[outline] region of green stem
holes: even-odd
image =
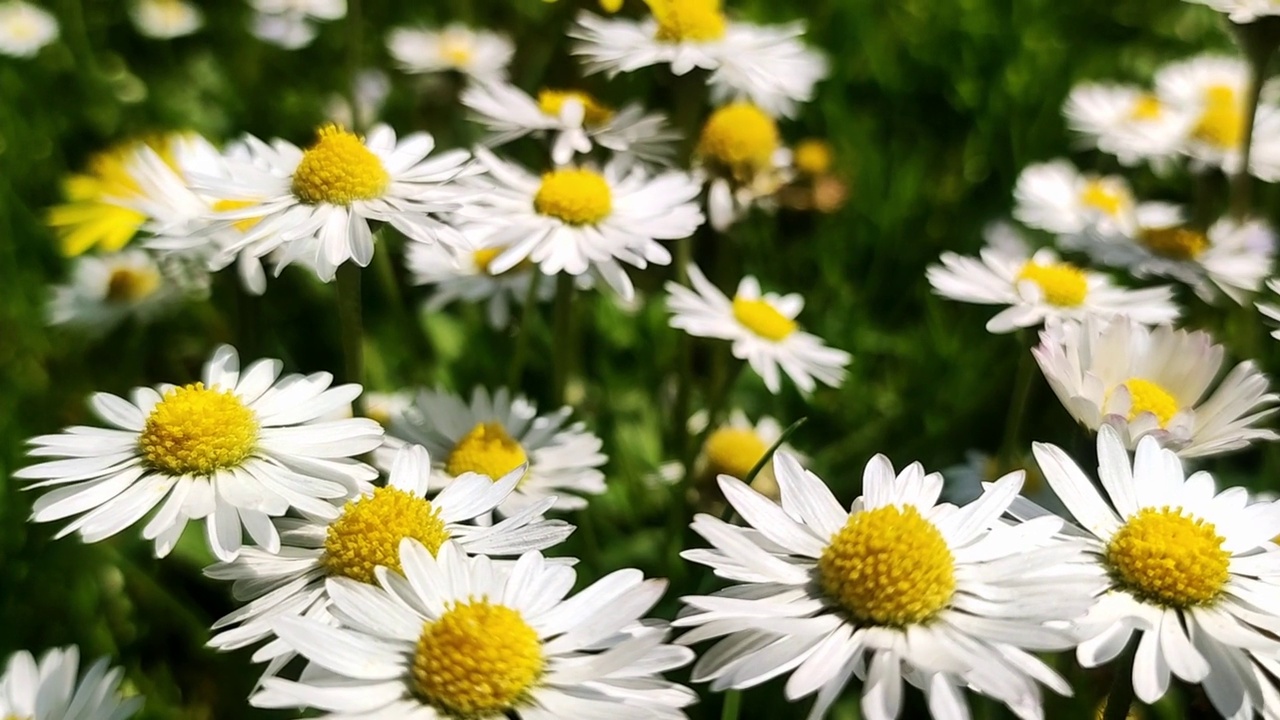
[[[1134,700],[1134,692],[1131,674],[1139,636],[1135,634],[1115,664],[1114,674],[1111,687],[1105,702],[1104,711],[1101,720],[1126,720]]]
[[[353,129],[356,134],[363,134],[366,128],[365,119],[362,115],[358,100],[358,81],[361,70],[362,56],[362,13],[361,0],[348,0],[348,11],[346,19],[348,49],[348,71],[346,97],[350,107]]]
[[[671,423],[674,434],[674,449],[676,458],[684,458],[689,451],[689,440],[688,423],[690,415],[690,398],[693,380],[693,339],[687,333],[681,332],[677,339],[677,383]],[[688,286],[688,268],[691,263],[692,249],[692,236],[677,240],[674,265],[677,282]],[[692,469],[686,464],[684,485],[688,485]]]
[[[527,356],[533,314],[533,309],[537,303],[537,293],[543,277],[542,273],[535,268],[532,274],[522,307],[519,326],[517,330],[516,343],[508,378],[508,386],[514,393],[520,387]]]
[[[338,267],[336,275],[336,291],[337,309],[343,350],[345,382],[363,384],[364,369],[363,364],[363,332],[361,286],[361,269],[352,262],[346,262]],[[363,415],[363,400],[357,397],[355,411],[357,415]]]
[[[1019,452],[1018,444],[1035,375],[1036,363],[1024,340],[1025,334],[1019,331],[1018,336],[1022,351],[1015,377],[1014,388],[1006,420],[999,458],[1003,467],[1018,460]]]
[[[1232,216],[1237,220],[1244,220],[1252,209],[1252,177],[1250,173],[1250,161],[1255,121],[1261,93],[1267,74],[1267,67],[1280,42],[1280,23],[1272,22],[1273,18],[1263,18],[1259,22],[1234,26],[1238,40],[1244,52],[1249,68],[1249,77],[1244,106],[1244,125],[1242,131],[1240,167],[1231,179],[1230,202]]]
[[[721,720],[737,720],[739,713],[741,701],[741,692],[737,690],[729,690],[724,693],[724,702],[722,707]]]
[[[553,388],[553,406],[558,407],[565,403],[567,386],[571,372],[571,365],[574,360],[574,349],[572,339],[572,303],[575,290],[574,277],[566,273],[559,273],[557,277],[556,291],[554,305],[553,343],[554,347]]]
[[[63,21],[66,26],[66,35],[73,54],[82,71],[89,77],[96,80],[99,74],[95,57],[93,51],[82,4],[82,0],[67,0],[63,4]]]

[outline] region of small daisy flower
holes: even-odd
[[[387,47],[392,57],[404,72],[411,74],[425,74],[455,71],[481,82],[502,82],[506,80],[508,67],[514,54],[514,44],[504,35],[483,30],[473,30],[461,24],[452,24],[440,30],[405,28],[394,29],[388,34]]]
[[[1081,640],[1076,656],[1083,667],[1095,667],[1116,658],[1136,631],[1139,637],[1132,673],[1134,692],[1143,703],[1154,703],[1168,691],[1171,673],[1190,683],[1202,683],[1214,707],[1226,717],[1249,718],[1264,707],[1259,679],[1249,666],[1252,655],[1274,661],[1280,650],[1274,631],[1280,621],[1280,607],[1275,582],[1280,576],[1280,551],[1268,543],[1280,530],[1280,505],[1265,503],[1246,504],[1248,495],[1239,487],[1216,493],[1212,476],[1202,471],[1186,477],[1180,459],[1149,436],[1139,442],[1132,464],[1119,433],[1105,426],[1098,433],[1098,475],[1105,493],[1058,447],[1036,442],[1032,448],[1048,482],[1089,536],[1088,551],[1099,577],[1105,580],[1093,606],[1072,625]]]
[[[549,301],[555,293],[555,283],[545,278],[537,280],[540,273],[531,263],[523,262],[504,272],[496,273],[492,270],[493,262],[503,251],[504,247],[487,247],[476,241],[479,249],[459,254],[441,246],[416,243],[406,246],[405,261],[413,284],[433,286],[434,292],[424,307],[434,313],[455,302],[484,303],[486,319],[494,328],[506,328],[512,316],[512,307],[519,309],[528,297],[531,283],[538,281],[534,299],[539,302]],[[477,231],[465,226],[458,229],[465,236],[475,236]],[[486,235],[488,231],[481,228],[479,235]]]
[[[49,324],[71,326],[95,335],[104,334],[126,319],[134,317],[141,321],[149,320],[173,305],[181,296],[175,285],[166,280],[160,267],[148,253],[138,250],[126,250],[112,255],[86,255],[75,258],[71,280],[63,285],[55,286],[47,310]]]
[[[10,656],[0,677],[0,717],[23,720],[124,720],[134,715],[143,706],[142,698],[123,699],[118,691],[125,671],[121,668],[110,668],[107,658],[99,659],[78,679],[79,651],[76,646],[46,650],[38,662],[30,652],[20,651]]]
[[[773,195],[795,176],[791,169],[791,155],[782,145],[776,121],[759,107],[745,102],[735,102],[716,109],[703,126],[695,152],[698,165],[709,180],[707,199],[709,220],[714,229],[722,233],[743,217],[755,204],[771,208]]]
[[[784,428],[777,420],[769,416],[761,416],[754,424],[742,409],[734,409],[724,421],[707,434],[695,463],[695,474],[707,481],[698,483],[714,486],[714,478],[722,474],[743,480],[781,436]],[[773,459],[771,456],[752,482],[752,488],[772,499],[779,497]],[[701,432],[706,428],[707,419],[704,412],[691,418],[690,425]],[[777,449],[801,458],[789,444],[784,443]]]
[[[193,34],[204,25],[203,12],[195,5],[184,0],[134,0],[130,10],[130,17],[138,31],[145,36],[155,39],[165,40]]]
[[[746,360],[772,393],[777,394],[781,388],[781,371],[786,373],[802,392],[810,392],[820,383],[837,388],[845,376],[844,368],[852,359],[847,352],[826,346],[819,337],[800,330],[795,319],[803,308],[805,300],[798,294],[780,295],[762,292],[758,281],[752,275],[742,278],[732,300],[714,286],[696,266],[690,265],[688,271],[692,289],[670,282],[666,283],[668,309],[672,314],[670,325],[694,336],[731,340],[733,357]]]
[[[1274,412],[1278,396],[1268,391],[1268,379],[1250,360],[1238,364],[1210,395],[1209,390],[1222,365],[1224,348],[1203,331],[1191,332],[1164,326],[1149,329],[1120,316],[1109,322],[1097,320],[1063,326],[1040,334],[1040,344],[1031,351],[1055,393],[1073,418],[1092,431],[1107,425],[1117,430],[1126,447],[1133,448],[1142,437],[1149,435],[1184,458],[1218,454],[1239,449],[1255,441],[1280,439],[1272,430],[1256,427],[1257,423]]]
[[[522,395],[514,395],[502,388],[490,393],[483,388],[475,388],[469,402],[458,395],[442,391],[421,390],[410,410],[392,418],[390,437],[426,447],[445,483],[466,473],[476,473],[496,480],[527,464],[527,468],[512,494],[496,509],[498,516],[510,517],[555,495],[555,510],[570,511],[585,509],[588,500],[579,496],[600,494],[605,491],[604,475],[599,469],[607,461],[600,438],[586,431],[583,422],[566,425],[571,411],[568,406],[548,415],[539,416],[535,405]]]
[[[77,531],[85,542],[96,542],[116,534],[160,506],[143,531],[143,538],[155,541],[157,556],[168,555],[190,519],[204,519],[209,546],[219,559],[233,560],[241,547],[243,530],[270,553],[279,550],[280,538],[271,520],[292,508],[326,519],[339,513],[330,501],[351,497],[377,475],[375,470],[351,458],[377,448],[384,434],[376,422],[366,419],[316,420],[332,410],[349,404],[360,394],[361,386],[352,384],[329,388],[333,378],[327,373],[278,377],[282,366],[279,360],[259,360],[241,371],[235,349],[221,345],[205,367],[201,383],[135,388],[129,400],[102,392],[91,396],[90,407],[110,428],[75,426],[61,433],[31,438],[30,457],[55,459],[28,466],[13,473],[16,478],[36,481],[28,489],[53,488],[34,501],[32,520],[45,523],[80,515],[57,534],[57,538]]]
[[[491,272],[504,273],[527,259],[549,276],[563,272],[577,277],[592,272],[628,301],[634,295],[634,287],[622,265],[644,268],[649,264],[668,265],[672,255],[660,242],[690,237],[705,219],[696,202],[701,186],[684,171],[664,171],[652,176],[640,165],[611,160],[601,171],[591,166],[566,166],[545,172],[539,177],[479,147],[476,157],[489,174],[474,183],[495,183],[476,198],[476,226],[489,228],[489,235],[481,238],[482,247],[503,246],[503,251],[488,265]]]
[[[1060,235],[1074,235],[1091,231],[1104,234],[1117,233],[1131,234],[1135,228],[1135,201],[1127,182],[1119,176],[1089,176],[1082,174],[1068,161],[1058,160],[1026,167],[1019,176],[1014,190],[1015,200],[1014,217],[1025,225]]]
[[[299,49],[311,43],[318,31],[316,24],[342,19],[347,13],[346,0],[248,0],[255,12],[250,23],[251,32],[261,40],[289,50]]]
[[[630,156],[654,164],[669,164],[674,151],[673,143],[681,137],[668,126],[666,117],[659,113],[647,113],[636,103],[617,111],[584,91],[543,88],[535,98],[512,84],[495,82],[472,84],[462,92],[460,99],[472,112],[476,120],[492,131],[486,142],[489,146],[497,146],[527,135],[553,134],[551,157],[556,166],[568,164],[576,154],[587,154],[597,145],[617,155]]]
[[[1135,165],[1143,161],[1161,162],[1178,151],[1178,145],[1185,131],[1184,123],[1156,94],[1132,85],[1085,83],[1072,88],[1063,109],[1063,113],[1072,129],[1081,134],[1097,149],[1115,156],[1125,165]]]
[[[863,476],[864,495],[845,511],[820,479],[783,452],[775,457],[782,505],[775,504],[732,477],[720,476],[721,490],[748,527],[739,527],[705,514],[696,516],[691,527],[714,547],[683,552],[683,558],[712,567],[718,576],[737,583],[713,595],[681,598],[688,607],[672,625],[694,628],[677,641],[683,645],[722,637],[693,667],[694,682],[710,682],[713,691],[751,687],[791,671],[784,693],[791,702],[817,692],[810,718],[822,718],[854,674],[863,680],[862,715],[870,720],[888,720],[901,714],[903,681],[923,690],[934,717],[966,717],[963,689],[968,688],[1002,702],[1023,719],[1042,717],[1040,682],[1061,694],[1071,694],[1070,685],[1029,652],[1069,648],[1071,636],[1045,623],[1084,612],[1101,580],[1091,573],[1080,545],[1054,539],[1063,520],[1048,516],[1017,525],[1000,521],[1022,486],[1021,472],[1003,477],[975,502],[963,507],[937,503],[944,479],[914,463],[896,475],[888,459],[878,455],[869,462]]]
[[[44,47],[57,39],[59,32],[59,25],[55,16],[39,7],[22,0],[9,0],[0,4],[0,55],[22,58],[33,57]]]
[[[664,593],[666,581],[644,579],[639,570],[617,570],[566,599],[577,575],[571,567],[549,563],[537,551],[523,554],[508,572],[485,556],[469,557],[449,542],[434,555],[414,539],[401,541],[399,563],[404,576],[380,567],[377,588],[342,577],[325,581],[340,628],[310,619],[287,617],[275,621],[278,637],[309,661],[298,682],[268,676],[250,703],[270,708],[316,708],[340,717],[496,720],[507,718],[675,718],[698,697],[686,688],[663,679],[660,673],[688,664],[693,653],[665,643],[666,623],[640,619]]]
[[[1276,7],[1270,0],[1186,0],[1191,3],[1206,5],[1220,12],[1225,13],[1233,23],[1250,23],[1266,17],[1280,15],[1280,8]]]

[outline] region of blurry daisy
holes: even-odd
[[[326,577],[347,577],[362,583],[377,585],[377,567],[400,573],[399,549],[402,539],[413,538],[434,555],[447,540],[457,543],[458,549],[469,554],[512,555],[550,547],[566,539],[574,527],[563,522],[543,520],[542,515],[555,501],[550,496],[496,525],[476,526],[473,521],[490,513],[507,498],[521,478],[517,471],[495,480],[473,474],[462,475],[432,499],[427,501],[432,462],[423,448],[410,445],[397,451],[386,487],[371,488],[345,504],[337,518],[276,519],[282,542],[277,553],[256,547],[246,547],[235,561],[215,564],[204,571],[208,577],[233,581],[233,595],[247,604],[214,623],[213,630],[221,630],[209,642],[210,646],[223,651],[241,648],[273,637],[272,623],[282,615],[304,616],[338,624],[328,611],[331,600],[326,591]],[[292,656],[285,643],[271,642],[255,653],[254,662],[273,661],[266,674],[271,675]]]
[[[145,36],[155,39],[169,39],[189,35],[200,29],[204,22],[203,13],[197,6],[184,0],[134,0],[130,9],[130,17],[138,31]]]
[[[353,401],[362,388],[353,384],[329,388],[333,378],[327,373],[278,377],[282,366],[279,360],[259,360],[241,371],[236,350],[225,345],[218,348],[204,370],[202,381],[184,386],[161,385],[156,388],[135,388],[130,400],[100,392],[89,399],[94,413],[112,428],[74,426],[61,433],[31,438],[31,458],[59,458],[19,469],[13,477],[36,481],[28,489],[52,488],[33,503],[32,521],[45,522],[80,516],[57,533],[57,538],[77,531],[85,542],[99,542],[133,524],[160,506],[143,531],[143,538],[155,541],[157,556],[168,555],[190,519],[204,519],[210,548],[219,559],[232,560],[240,550],[243,530],[271,553],[280,549],[280,537],[270,519],[294,508],[320,518],[334,518],[339,510],[329,501],[351,497],[377,475],[375,470],[351,458],[374,449],[382,442],[382,428],[368,418],[318,422],[316,418]]]
[[[1142,437],[1149,435],[1182,457],[1199,457],[1240,449],[1255,441],[1280,439],[1275,432],[1255,425],[1273,412],[1278,397],[1268,391],[1268,378],[1250,361],[1242,362],[1229,372],[1211,395],[1206,393],[1221,369],[1225,349],[1204,332],[1191,332],[1163,326],[1148,329],[1119,316],[1110,322],[1095,320],[1042,332],[1040,344],[1031,350],[1049,383],[1070,414],[1085,427],[1095,431],[1107,424],[1117,430],[1126,447],[1133,448]]]
[[[489,235],[480,237],[481,246],[500,246],[505,249],[487,266],[492,273],[504,273],[527,259],[549,276],[563,272],[577,277],[590,271],[628,301],[635,291],[623,265],[645,268],[650,263],[666,266],[673,258],[660,242],[690,237],[705,219],[696,202],[701,186],[684,171],[664,171],[652,176],[640,165],[612,160],[600,171],[592,166],[564,166],[537,176],[478,147],[476,157],[489,174],[476,183],[495,183],[476,198],[476,229],[489,228]]]
[[[126,319],[132,317],[145,321],[171,307],[181,296],[174,286],[166,281],[160,267],[148,253],[140,250],[127,250],[108,255],[84,255],[73,260],[72,276],[68,283],[55,286],[47,310],[49,324],[71,326],[94,335],[104,334]]]
[[[469,402],[455,394],[443,391],[421,390],[412,408],[392,419],[391,437],[426,447],[445,483],[466,473],[477,473],[497,481],[527,463],[527,468],[513,492],[496,509],[497,514],[506,518],[521,513],[528,507],[555,496],[554,509],[562,511],[580,510],[588,504],[581,495],[596,495],[605,491],[604,475],[599,469],[608,459],[601,451],[603,443],[580,422],[565,427],[571,410],[567,407],[540,417],[534,404],[522,395],[513,396],[505,387],[490,393],[483,388],[475,388]]]
[[[5,55],[22,58],[33,57],[42,48],[57,39],[59,32],[59,25],[55,16],[39,7],[22,0],[8,0],[0,3],[0,55]]]
[[[473,30],[461,24],[452,24],[440,30],[400,28],[392,30],[387,37],[388,51],[404,72],[412,74],[422,74],[455,71],[481,82],[504,82],[514,51],[513,43],[504,35],[483,30]]]
[[[402,575],[382,569],[377,576],[380,587],[369,587],[344,577],[325,581],[339,627],[308,619],[287,617],[277,620],[274,627],[281,640],[310,661],[298,682],[268,677],[250,701],[254,706],[272,708],[315,708],[346,717],[493,720],[508,718],[675,718],[698,697],[685,687],[664,680],[660,673],[688,664],[693,653],[665,643],[666,623],[641,618],[664,593],[666,581],[645,579],[638,570],[626,569],[609,574],[566,600],[577,576],[572,568],[547,562],[539,552],[524,553],[509,571],[499,571],[488,557],[467,557],[452,543],[445,543],[434,556],[416,540],[406,539],[399,545]]]
[[[792,155],[782,146],[776,121],[759,107],[746,102],[736,102],[716,109],[703,126],[695,152],[699,166],[708,178],[708,214],[711,226],[721,233],[743,217],[752,206],[758,204],[767,206],[773,196],[794,174],[789,171]]]
[[[714,486],[716,477],[723,474],[745,481],[750,472],[781,436],[784,428],[777,420],[769,416],[761,416],[754,424],[742,409],[734,409],[725,420],[707,434],[695,463],[695,474],[699,486]],[[754,479],[751,487],[767,497],[777,500],[778,489],[774,468],[774,461],[771,457]],[[690,428],[698,433],[705,431],[708,419],[704,411],[690,419]],[[778,452],[786,452],[803,460],[790,445],[785,443],[778,448]]]
[[[1070,127],[1084,136],[1097,149],[1115,156],[1125,165],[1134,165],[1142,161],[1161,162],[1177,152],[1179,143],[1185,131],[1185,122],[1167,107],[1156,94],[1132,85],[1085,83],[1073,87],[1064,106],[1063,113]]]
[[[566,165],[577,154],[588,154],[597,144],[617,155],[632,156],[647,162],[669,164],[679,134],[668,127],[666,117],[660,113],[646,113],[639,104],[630,104],[620,110],[612,109],[584,91],[542,88],[536,99],[510,83],[475,83],[464,90],[460,98],[479,122],[492,132],[485,142],[491,146],[500,145],[530,134],[553,134],[551,157],[556,165]]]
[[[504,272],[495,273],[492,268],[493,262],[503,251],[504,247],[484,247],[468,252],[456,253],[442,246],[413,243],[405,249],[405,261],[413,284],[433,286],[433,292],[425,307],[430,312],[439,311],[453,302],[484,303],[486,320],[495,328],[505,328],[511,319],[513,305],[518,311],[529,295],[531,283],[538,282],[534,299],[539,302],[549,301],[555,293],[555,283],[544,276],[539,280],[540,272],[531,263],[523,262]],[[476,233],[471,228],[464,226],[459,229],[465,237]]]
[[[1055,446],[1035,442],[1033,450],[1046,478],[1082,528],[1089,533],[1089,554],[1105,584],[1097,590],[1095,604],[1072,625],[1081,641],[1076,654],[1081,665],[1093,668],[1117,657],[1137,631],[1139,637],[1132,673],[1134,692],[1143,703],[1153,704],[1167,692],[1172,674],[1189,683],[1202,683],[1212,704],[1225,717],[1250,718],[1264,707],[1259,679],[1248,667],[1250,654],[1274,659],[1280,652],[1274,631],[1280,621],[1280,598],[1275,591],[1280,575],[1280,552],[1268,543],[1280,530],[1280,505],[1269,503],[1246,504],[1246,493],[1239,487],[1215,494],[1214,479],[1203,471],[1186,478],[1180,459],[1149,436],[1141,441],[1131,464],[1124,442],[1114,430],[1106,426],[1098,431],[1098,473],[1105,495],[1065,452]]]
[[[824,55],[807,47],[801,39],[805,31],[803,22],[768,27],[727,19],[721,8],[721,0],[646,0],[652,16],[639,21],[628,19],[608,19],[584,12],[568,33],[577,40],[571,52],[583,58],[587,73],[604,72],[611,76],[653,65],[668,64],[673,75],[682,76],[697,68],[711,71],[708,81],[714,103],[745,99],[777,116],[794,116],[800,103],[808,102],[813,96],[815,84],[827,75],[829,67]]]
[[[1071,235],[1092,231],[1103,233],[1133,233],[1136,221],[1134,216],[1135,202],[1127,182],[1119,176],[1089,176],[1082,174],[1067,160],[1029,165],[1020,174],[1014,191],[1015,199],[1014,217],[1025,225],[1060,235]]]
[[[1024,480],[1021,495],[1042,508],[1059,515],[1064,514],[1065,508],[1047,485],[1032,456],[1024,452],[1011,462],[1003,461],[997,456],[978,450],[970,450],[965,453],[965,463],[942,470],[945,480],[942,497],[949,502],[963,504],[977,500],[989,485],[1010,472],[1023,472]]]
[[[937,503],[944,479],[914,463],[896,475],[888,459],[879,454],[867,464],[863,477],[863,494],[846,512],[819,478],[784,453],[774,457],[781,491],[780,507],[731,477],[720,476],[722,491],[747,527],[735,526],[706,514],[696,516],[691,527],[714,547],[683,551],[685,559],[709,566],[734,585],[711,596],[682,597],[688,607],[672,625],[694,628],[677,640],[683,645],[724,637],[701,656],[692,673],[694,682],[711,682],[712,691],[749,688],[790,671],[784,694],[791,702],[817,692],[810,718],[822,718],[855,673],[863,682],[861,713],[869,720],[890,720],[901,713],[904,680],[922,690],[934,717],[966,717],[964,688],[995,698],[1023,718],[1041,718],[1041,682],[1062,695],[1072,693],[1068,683],[1029,652],[1070,648],[1071,636],[1045,623],[1084,612],[1101,580],[1090,569],[1080,545],[1053,539],[1063,522],[1050,516],[1011,526],[1000,520],[1022,486],[1021,472],[1003,477],[975,502],[963,507]]]
[[[125,700],[120,696],[119,688],[124,674],[123,668],[110,668],[107,658],[98,659],[77,681],[80,650],[75,646],[47,650],[38,661],[25,649],[10,656],[0,677],[0,717],[20,720],[123,720],[132,716],[141,708],[144,699],[136,697]]]
[[[733,357],[746,360],[773,394],[781,391],[781,372],[785,372],[803,393],[811,392],[820,383],[837,388],[844,379],[844,368],[852,359],[847,352],[825,346],[819,337],[800,330],[795,319],[803,308],[805,300],[798,294],[780,295],[762,292],[758,281],[752,276],[743,277],[732,300],[710,282],[696,266],[690,265],[688,272],[692,290],[671,281],[666,284],[668,309],[671,313],[670,326],[695,336],[731,340]]]
[[[1187,0],[1191,2],[1206,5],[1227,15],[1230,20],[1235,23],[1250,23],[1265,17],[1280,15],[1280,8],[1269,0]]]
[[[347,12],[346,0],[248,0],[255,12],[250,23],[251,32],[261,40],[292,50],[307,46],[317,35],[316,23],[333,21],[345,17]]]

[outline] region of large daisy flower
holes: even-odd
[[[143,698],[122,699],[118,690],[124,673],[122,668],[110,668],[106,658],[99,659],[77,680],[80,650],[75,646],[47,650],[37,662],[30,652],[20,651],[10,656],[0,677],[0,717],[37,720],[124,720],[134,715],[143,704]]]
[[[153,39],[167,40],[192,34],[201,28],[204,23],[203,12],[194,4],[185,0],[133,0],[130,10],[130,17],[139,33]]]
[[[268,677],[250,702],[258,707],[313,707],[341,717],[495,720],[506,718],[678,718],[698,697],[686,688],[663,679],[661,673],[687,664],[693,657],[689,650],[665,644],[666,623],[640,619],[664,593],[666,581],[645,579],[637,569],[615,571],[566,599],[577,575],[570,567],[550,563],[537,552],[524,553],[509,570],[499,570],[487,556],[468,557],[448,542],[434,555],[414,539],[401,541],[399,563],[404,576],[379,567],[377,588],[342,577],[325,581],[340,628],[303,618],[279,618],[275,629],[280,638],[309,661],[298,682]]]
[[[692,289],[670,281],[666,284],[668,309],[671,313],[670,326],[695,336],[731,340],[733,357],[746,360],[772,393],[777,394],[781,388],[781,372],[785,372],[803,392],[811,392],[819,382],[837,388],[844,378],[844,368],[852,359],[847,352],[826,346],[818,336],[800,330],[795,319],[804,307],[804,299],[798,294],[778,295],[774,293],[763,293],[757,279],[750,275],[741,280],[732,300],[719,290],[696,266],[690,265],[688,272]]]
[[[358,384],[332,387],[329,373],[279,377],[282,365],[279,360],[259,360],[241,371],[235,349],[221,345],[205,367],[201,383],[135,388],[129,400],[102,392],[90,398],[91,409],[111,428],[76,426],[57,434],[31,438],[31,457],[56,459],[29,466],[14,473],[15,478],[38,481],[27,488],[53,488],[34,501],[32,519],[41,523],[80,515],[58,533],[58,538],[77,531],[85,542],[97,542],[135,524],[159,505],[142,535],[155,543],[157,556],[168,555],[190,519],[205,519],[209,545],[218,559],[233,560],[241,548],[243,530],[270,553],[280,549],[280,537],[271,519],[293,508],[318,517],[334,518],[340,510],[328,501],[352,496],[377,475],[374,469],[351,459],[380,445],[384,431],[370,419],[321,420],[326,414],[351,403],[362,391]]]
[[[1063,112],[1069,126],[1100,150],[1115,156],[1125,165],[1134,165],[1144,160],[1160,163],[1177,153],[1179,143],[1185,130],[1184,122],[1164,104],[1156,94],[1132,85],[1085,83],[1073,87],[1064,105]]]
[[[455,71],[481,82],[500,82],[506,79],[508,66],[514,54],[514,45],[505,35],[482,30],[473,30],[461,24],[452,24],[440,30],[401,28],[390,31],[387,40],[388,51],[405,73],[422,74]]]
[[[1098,320],[1061,326],[1041,333],[1039,345],[1031,350],[1049,383],[1069,413],[1091,431],[1107,425],[1117,430],[1126,447],[1132,448],[1147,434],[1185,458],[1212,455],[1240,449],[1255,441],[1280,439],[1276,432],[1255,425],[1273,413],[1278,396],[1268,391],[1268,379],[1250,360],[1240,363],[1226,375],[1210,395],[1209,390],[1222,365],[1224,348],[1203,331],[1191,332],[1164,326],[1149,329],[1122,317],[1109,322]]]
[[[68,283],[53,288],[47,311],[49,324],[71,326],[94,335],[103,334],[131,316],[145,322],[173,305],[182,295],[174,283],[165,278],[161,268],[149,254],[140,250],[126,250],[119,253],[107,255],[86,255],[75,258],[71,277]]]
[[[1015,202],[1013,216],[1025,225],[1060,235],[1074,235],[1087,232],[1131,234],[1135,227],[1135,201],[1127,182],[1119,176],[1092,176],[1081,174],[1069,161],[1057,160],[1025,167],[1019,176],[1014,190]]]
[[[1041,693],[1037,681],[1070,695],[1070,685],[1028,651],[1061,650],[1072,644],[1068,633],[1046,627],[1047,622],[1083,612],[1100,581],[1088,568],[1080,545],[1054,539],[1063,521],[1049,516],[1016,525],[1000,521],[1022,486],[1021,473],[1010,474],[993,484],[979,499],[963,507],[937,503],[944,479],[914,463],[896,475],[888,459],[878,455],[865,466],[862,496],[846,511],[817,476],[806,471],[786,453],[775,458],[781,493],[780,507],[728,475],[719,478],[724,494],[748,527],[739,527],[705,514],[695,517],[692,528],[715,547],[684,551],[684,558],[712,567],[718,576],[738,583],[713,595],[681,598],[690,607],[672,624],[695,629],[678,639],[683,645],[723,636],[693,667],[694,682],[711,681],[713,690],[746,688],[793,670],[784,690],[789,701],[818,693],[810,718],[821,718],[854,674],[863,680],[862,713],[868,720],[887,720],[900,714],[904,681],[923,690],[934,717],[965,717],[964,687],[1007,704],[1021,718],[1041,718]]]
[[[1105,495],[1060,448],[1036,442],[1033,449],[1045,478],[1089,536],[1089,554],[1106,584],[1087,613],[1072,624],[1081,639],[1076,658],[1087,668],[1106,663],[1120,654],[1136,631],[1139,635],[1132,676],[1136,697],[1149,704],[1166,694],[1172,674],[1190,683],[1202,683],[1211,702],[1224,717],[1249,718],[1265,707],[1261,683],[1273,684],[1251,669],[1251,654],[1275,661],[1280,651],[1274,632],[1280,625],[1280,596],[1275,592],[1280,575],[1280,551],[1269,541],[1280,532],[1280,505],[1269,503],[1246,504],[1248,495],[1239,487],[1216,493],[1212,476],[1202,471],[1186,477],[1179,457],[1148,437],[1139,442],[1132,465],[1119,433],[1106,426],[1098,433],[1098,473]]]
[[[59,32],[59,25],[55,16],[39,7],[22,0],[9,0],[0,4],[0,54],[22,58],[33,57],[45,46],[57,39]]]

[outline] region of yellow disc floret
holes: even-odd
[[[1152,228],[1142,229],[1138,236],[1138,241],[1153,253],[1175,260],[1184,261],[1193,260],[1200,256],[1211,244],[1208,238],[1203,232],[1183,227],[1171,227],[1167,228]]]
[[[1116,183],[1096,179],[1087,181],[1080,195],[1080,202],[1109,216],[1116,216],[1133,202],[1126,188]]]
[[[947,606],[956,590],[954,557],[940,531],[913,507],[888,506],[853,514],[843,528],[833,537],[817,562],[821,585],[827,597],[838,604],[856,620],[870,624],[897,627],[926,622]]]
[[[538,105],[541,112],[551,117],[559,117],[566,102],[571,100],[576,101],[583,107],[584,113],[583,121],[588,126],[598,126],[608,122],[613,116],[613,110],[601,103],[591,95],[583,91],[543,89],[538,93]]]
[[[797,330],[797,323],[780,312],[770,303],[762,299],[751,299],[738,296],[732,300],[732,309],[735,319],[745,327],[760,337],[777,342],[786,338]]]
[[[316,142],[305,151],[293,175],[291,192],[305,204],[349,205],[356,201],[380,198],[390,183],[390,177],[378,156],[368,149],[359,137],[334,125],[328,125],[318,130]]]
[[[520,443],[509,435],[500,422],[486,422],[478,424],[459,440],[447,459],[445,469],[451,475],[456,476],[466,472],[474,472],[496,480],[504,476],[528,461],[527,455]]]
[[[1076,307],[1082,305],[1087,296],[1088,288],[1087,276],[1084,271],[1068,263],[1039,264],[1031,260],[1025,264],[1017,276],[1016,281],[1030,281],[1039,286],[1046,302],[1059,307]]]
[[[438,620],[426,623],[417,644],[412,666],[414,687],[419,697],[448,717],[463,719],[500,716],[524,700],[530,689],[542,674],[545,663],[538,634],[523,618],[518,611],[505,606],[474,599],[452,605]]]
[[[1224,539],[1218,535],[1213,524],[1184,514],[1181,510],[1165,506],[1159,509],[1148,507],[1129,517],[1107,545],[1105,557],[1117,582],[1143,600],[1176,608],[1183,608],[1210,603],[1220,595],[1229,578],[1230,554],[1222,548]]]
[[[209,475],[217,470],[237,467],[256,450],[259,428],[255,414],[230,391],[204,387],[203,382],[169,389],[150,412],[139,438],[139,451],[150,466],[171,475]]]
[[[144,299],[156,291],[160,284],[160,277],[157,271],[150,268],[136,268],[123,266],[113,269],[108,279],[105,301],[109,303],[134,303]]]
[[[793,151],[793,164],[800,173],[811,176],[818,176],[823,175],[830,171],[833,159],[832,147],[827,142],[817,139],[806,139],[796,144]]]
[[[1238,148],[1243,140],[1245,117],[1241,102],[1234,88],[1224,85],[1214,85],[1206,88],[1204,95],[1205,107],[1190,133],[1194,139],[1222,150],[1230,150]]]
[[[594,225],[607,218],[612,211],[612,194],[609,184],[602,175],[591,170],[580,168],[566,168],[543,173],[541,184],[534,198],[535,210],[540,214],[556,218],[570,225]]]
[[[1149,412],[1156,416],[1160,423],[1160,427],[1165,427],[1168,423],[1179,411],[1179,404],[1175,397],[1160,384],[1141,378],[1134,377],[1126,380],[1123,384],[1130,394],[1131,404],[1127,419],[1133,421],[1141,414]]]
[[[424,498],[394,487],[376,487],[371,495],[358,498],[346,503],[340,516],[328,526],[321,563],[332,574],[371,584],[376,583],[375,567],[382,566],[400,572],[399,545],[404,538],[411,538],[421,542],[433,556],[451,535],[439,516],[440,511]]]
[[[772,158],[780,143],[780,136],[775,120],[755,105],[745,102],[735,102],[715,110],[702,128],[696,152],[708,163],[723,170],[741,182],[747,182],[756,174],[772,166]]]
[[[1130,111],[1130,118],[1136,120],[1154,120],[1161,117],[1164,110],[1163,105],[1158,96],[1151,93],[1144,93],[1135,99]]]
[[[718,40],[724,36],[726,29],[726,19],[721,9],[721,0],[644,0],[649,6],[658,26],[655,36],[660,41],[673,43],[684,42],[704,42]]]
[[[723,473],[741,479],[746,477],[768,450],[768,446],[755,431],[749,428],[722,427],[712,432],[705,442],[704,450],[712,471],[718,474]]]

